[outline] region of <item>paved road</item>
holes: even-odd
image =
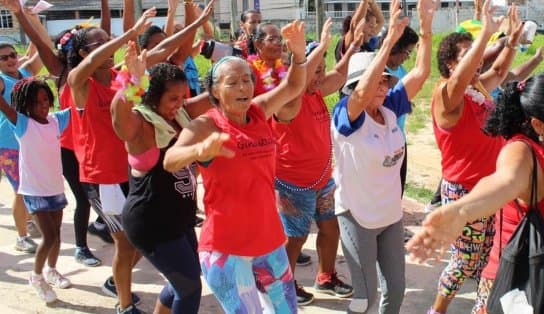
[[[89,236],[89,245],[97,256],[102,259],[104,265],[94,268],[87,268],[74,262],[73,206],[74,202],[68,188],[69,206],[65,209],[62,230],[62,245],[57,268],[71,279],[74,287],[64,290],[56,289],[59,300],[48,306],[39,300],[27,284],[27,279],[32,268],[33,255],[22,254],[13,249],[16,234],[13,225],[10,206],[13,196],[5,178],[0,182],[0,295],[2,296],[0,304],[0,313],[113,313],[116,300],[101,293],[100,286],[111,272],[111,259],[113,247],[102,242],[94,236]],[[444,265],[443,261],[434,267],[407,263],[407,289],[401,313],[414,314],[426,313],[427,309],[433,300],[437,276]],[[140,308],[150,314],[157,295],[165,281],[146,260],[142,260],[136,267],[133,274],[133,290],[144,299]],[[316,294],[316,301],[310,306],[300,308],[300,313],[344,313],[350,299],[339,300],[325,295]],[[315,238],[316,234],[314,230],[303,250],[312,256],[314,262],[308,266],[297,268],[296,275],[298,282],[311,288],[317,268],[316,263]],[[448,313],[470,313],[474,298],[475,283],[469,280],[458,297],[454,300]],[[219,305],[204,282],[204,287],[200,313],[222,313]],[[336,270],[350,282],[349,273],[339,248]],[[410,207],[412,211],[419,211],[421,205],[405,200],[405,208]],[[376,309],[371,309],[370,313],[376,313]],[[411,230],[417,228],[410,225]]]

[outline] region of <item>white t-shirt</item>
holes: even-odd
[[[383,105],[379,108],[385,120],[385,125],[379,124],[364,112],[353,122],[349,121],[347,103],[349,96],[340,100],[333,112],[332,132],[334,153],[336,164],[333,174],[337,187],[335,191],[335,210],[337,214],[349,210],[353,216],[362,227],[370,229],[382,228],[399,221],[402,217],[401,198],[400,169],[405,153],[404,149],[405,141],[397,122],[397,116],[410,112],[411,108],[402,82],[400,81],[395,87],[389,90]]]
[[[20,183],[18,193],[23,195],[38,196],[52,196],[64,193],[64,184],[62,174],[62,169],[60,143],[60,136],[69,122],[70,110],[65,108],[65,110],[49,114],[47,124],[42,124],[31,118],[17,112],[17,121],[16,125],[10,124],[18,141],[20,146],[19,157],[19,169]]]

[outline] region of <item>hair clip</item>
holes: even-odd
[[[527,81],[525,80],[521,81],[520,80],[517,84],[517,89],[519,92],[523,92],[525,90]]]

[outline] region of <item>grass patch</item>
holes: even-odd
[[[423,187],[417,185],[412,182],[406,182],[405,186],[404,195],[404,196],[415,199],[416,200],[421,203],[425,204],[431,200],[434,194],[434,191],[432,191]]]

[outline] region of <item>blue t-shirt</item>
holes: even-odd
[[[1,111],[0,114],[0,149],[12,149],[19,150],[19,145],[13,133],[13,132],[9,126],[9,122],[5,116]],[[19,79],[14,78],[4,73],[0,73],[0,77],[4,84],[4,91],[2,95],[7,104],[11,105],[11,92],[15,84]],[[20,68],[19,71],[23,79],[33,75],[29,71],[24,68]]]
[[[8,119],[8,123],[16,136],[20,138],[25,134],[28,126],[28,122],[31,118],[27,116],[17,112],[17,124],[13,125]],[[51,113],[49,115],[54,117],[58,120],[59,124],[59,133],[62,133],[66,128],[69,122],[70,118],[70,108],[68,108],[63,110]]]
[[[335,127],[339,133],[345,136],[349,136],[350,135],[362,126],[365,119],[365,111],[363,111],[357,119],[352,122],[349,119],[347,104],[350,96],[346,96],[338,102],[333,111],[333,115],[332,119]],[[399,81],[394,87],[388,90],[383,106],[393,111],[397,117],[411,112],[411,106],[402,81]]]
[[[396,77],[400,80],[405,76],[406,76],[407,72],[405,68],[401,65],[396,69],[392,69],[386,66],[387,71]],[[398,124],[404,136],[405,136],[405,130],[406,114],[403,114],[397,117],[397,124]]]
[[[184,73],[186,77],[191,91],[191,95],[189,96],[193,97],[199,94],[200,94],[200,84],[197,67],[192,57],[189,56],[186,60],[184,64]]]

